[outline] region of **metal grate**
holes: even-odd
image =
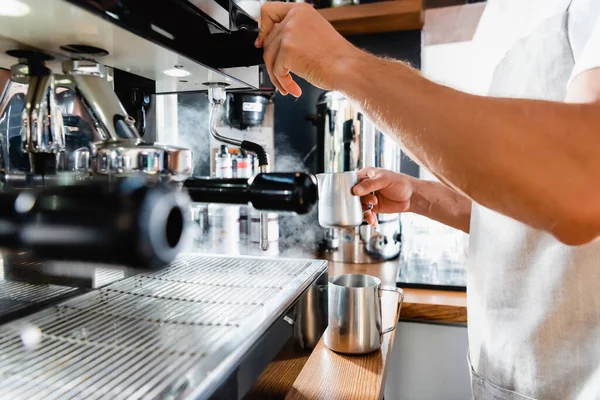
[[[0,280],[0,317],[8,315],[19,311],[34,305],[38,304],[72,293],[77,293],[79,289],[53,285],[35,285],[21,282]]]
[[[36,258],[33,254],[28,252],[4,255],[0,251],[0,279],[4,279],[7,275],[12,275],[11,279],[14,279],[15,272],[19,276],[18,280],[44,287],[43,283],[47,282],[51,282],[58,286],[63,286],[83,288],[99,288],[127,277],[124,268],[112,266],[108,267],[103,264],[86,262],[42,260]]]
[[[213,391],[233,368],[241,350],[249,348],[325,268],[326,263],[321,261],[264,259],[245,257],[232,258],[191,254],[180,255],[167,269],[155,273],[138,275],[66,301],[11,324],[0,326],[0,397],[18,399],[126,398],[131,399],[165,397],[168,393],[180,399],[200,390]],[[37,333],[40,343],[33,348],[26,346]],[[29,340],[23,339],[26,330]]]

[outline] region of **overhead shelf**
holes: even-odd
[[[423,0],[389,0],[380,2],[321,9],[319,11],[334,27],[339,32],[344,35],[364,34],[423,29],[424,23]]]

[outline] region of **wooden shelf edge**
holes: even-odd
[[[330,22],[338,32],[344,35],[376,33],[410,30],[419,30],[423,28],[424,24],[424,19],[423,0],[389,0],[380,2],[323,9],[319,10],[320,14]]]
[[[405,302],[402,306],[400,318],[401,320],[405,320],[425,322],[438,322],[460,324],[467,324],[467,311],[466,307],[442,305],[431,305],[408,303]]]

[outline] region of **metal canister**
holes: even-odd
[[[237,164],[236,173],[236,178],[251,178],[253,170],[252,159],[248,153],[241,149],[236,159],[236,166]]]
[[[199,228],[202,233],[206,233],[208,226],[208,208],[206,204],[198,203],[194,203],[190,206],[189,213],[189,220],[194,223],[198,225]]]
[[[233,178],[233,171],[232,158],[226,145],[221,145],[219,152],[216,153],[215,158],[215,178]]]
[[[208,207],[209,237],[211,241],[211,248],[217,252],[227,254],[239,254],[240,233],[239,220],[239,207],[233,205],[211,204]]]

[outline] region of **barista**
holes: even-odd
[[[264,48],[264,58],[272,81],[281,93],[300,97],[301,91],[290,72],[325,90],[336,90],[357,102],[374,122],[402,145],[405,151],[439,178],[442,183],[425,182],[384,170],[369,169],[359,172],[362,180],[354,189],[365,205],[373,203],[373,212],[415,212],[470,233],[470,252],[468,270],[469,354],[474,398],[515,399],[588,399],[600,397],[600,241],[600,92],[600,1],[580,0],[488,0],[475,40],[486,50],[498,49],[488,97],[475,96],[433,83],[402,62],[378,58],[354,47],[334,30],[312,7],[303,3],[266,3],[262,9],[262,28],[255,45]],[[374,213],[366,213],[367,221],[375,223]]]

